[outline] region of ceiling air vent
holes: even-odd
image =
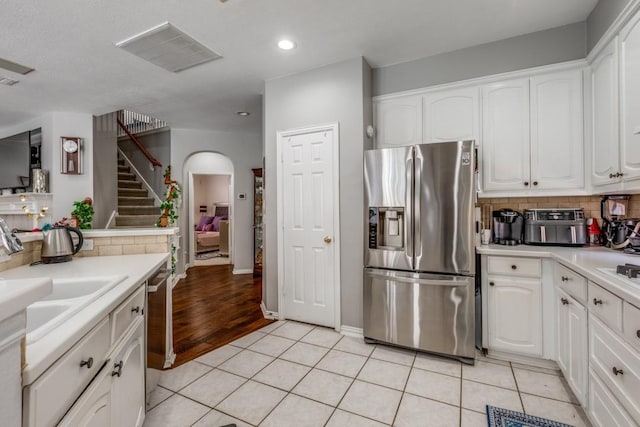
[[[20,74],[25,75],[35,70],[27,66],[16,63],[2,58],[0,58],[0,68],[13,72]]]
[[[221,58],[222,56],[206,47],[178,29],[170,23],[166,22],[116,44],[116,46],[158,66],[173,72],[179,72],[198,65]]]
[[[0,76],[0,84],[10,86],[12,86],[18,83],[20,81],[5,77]]]

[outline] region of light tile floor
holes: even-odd
[[[219,427],[235,423],[238,427],[253,426],[301,427],[326,426],[437,426],[486,427],[485,405],[489,404],[567,423],[578,427],[590,425],[559,372],[485,358],[479,355],[475,366],[463,365],[459,362],[386,346],[365,344],[361,339],[343,336],[329,329],[290,321],[277,322],[175,369],[164,372],[149,404],[145,427]]]

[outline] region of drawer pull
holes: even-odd
[[[112,372],[111,376],[116,376],[120,377],[122,372],[123,365],[123,361],[118,362],[120,363],[114,364],[114,368],[118,369],[113,371]]]
[[[132,307],[131,312],[136,313],[140,313],[141,308],[139,307],[141,306],[137,306],[133,308]]]
[[[618,374],[623,375],[624,373],[622,369],[618,369],[614,366],[612,369],[613,374],[617,376]]]
[[[571,280],[571,278],[564,276],[562,276],[561,279],[562,282],[567,282]]]
[[[91,357],[87,360],[82,360],[80,364],[80,367],[84,367],[85,366],[89,369],[91,369],[92,368],[94,359]]]
[[[640,337],[640,329],[636,331],[636,334],[639,339]]]
[[[495,283],[494,282],[490,282],[489,285],[491,286],[495,286]],[[640,331],[638,331],[639,332],[640,334]]]
[[[524,186],[529,186],[529,182],[525,181],[524,184]]]
[[[561,298],[561,301],[563,305],[568,305],[569,303],[568,299],[564,298]]]
[[[517,268],[517,266],[515,265],[511,265],[511,269],[514,270],[518,269]]]
[[[604,302],[600,299],[594,298],[593,300],[593,304],[596,305],[600,305],[598,304],[602,305],[603,303]]]

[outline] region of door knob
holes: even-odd
[[[332,242],[332,238],[328,236],[325,236],[323,240],[324,240],[325,243],[330,243]]]

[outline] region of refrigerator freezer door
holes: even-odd
[[[414,251],[415,255],[414,270],[425,272],[432,272],[471,275],[475,274],[475,246],[474,231],[475,151],[473,141],[452,142],[417,145],[415,149],[415,194],[414,211],[415,215],[414,236],[415,242]]]
[[[365,199],[366,224],[365,257],[365,266],[406,270],[413,269],[413,163],[413,147],[401,147],[397,148],[365,151],[364,157]]]
[[[403,272],[373,269],[365,269],[364,286],[364,337],[370,339],[425,351],[471,359],[475,357],[475,278],[466,276],[451,276]]]

